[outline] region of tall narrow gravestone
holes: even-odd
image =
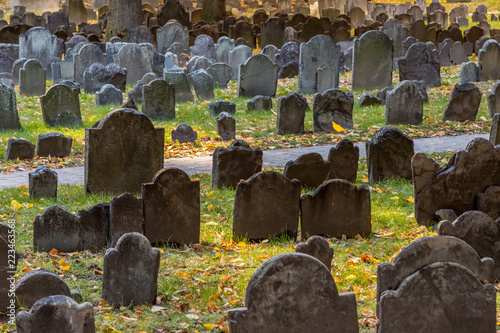
[[[0,83],[0,130],[18,129],[22,128],[20,122],[17,109],[16,96],[14,88],[1,82]]]
[[[252,56],[243,64],[239,66],[238,85],[238,97],[253,97],[257,95],[272,96],[276,94],[278,74],[278,66],[274,64],[267,56],[261,54],[257,54]]]
[[[149,119],[143,114],[131,109],[118,109],[108,114],[92,128],[86,129],[85,142],[85,172],[84,177],[85,189],[86,193],[96,193],[100,192],[120,194],[126,192],[140,192],[142,183],[150,182],[155,173],[163,167],[164,133],[164,128],[155,128]]]
[[[33,96],[37,96],[44,95],[46,91],[46,72],[43,68],[40,62],[34,59],[30,59],[24,63],[23,67],[19,72],[19,93],[22,95]]]

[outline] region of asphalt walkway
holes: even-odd
[[[455,151],[464,149],[470,140],[480,137],[488,139],[489,134],[483,134],[479,135],[467,135],[440,137],[416,139],[414,141],[415,152],[433,153],[436,152]],[[314,152],[321,154],[326,159],[332,145],[284,149],[265,150],[263,156],[263,167],[278,166],[284,166],[289,160],[294,160],[301,155]],[[210,173],[212,168],[212,156],[197,157],[173,158],[165,161],[165,167],[176,167],[181,169],[191,175],[198,173]],[[54,169],[58,174],[58,184],[83,184],[84,180],[84,167],[67,167],[69,168]],[[13,187],[24,185],[28,186],[28,175],[30,171],[21,171],[8,174],[0,174],[0,188]],[[366,157],[365,143],[356,144],[360,149],[360,157]]]

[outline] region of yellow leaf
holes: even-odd
[[[60,269],[64,271],[69,271],[71,267],[68,265],[66,266],[59,266],[59,270]]]
[[[215,207],[214,206],[210,204],[209,206],[208,204],[208,210],[212,211]]]
[[[15,210],[17,210],[23,207],[22,204],[21,204],[17,201],[16,200],[12,200],[11,203],[12,208]]]
[[[210,330],[214,328],[215,326],[212,324],[203,324],[204,327]]]
[[[332,121],[332,125],[334,130],[339,133],[345,132],[345,129],[341,126]]]
[[[244,242],[240,242],[236,245],[239,247],[246,247],[246,243]]]
[[[27,189],[29,188],[25,185],[21,185],[17,188],[20,189]]]
[[[352,280],[356,279],[356,276],[352,274],[350,275],[349,275],[344,279],[348,280]]]
[[[407,199],[407,202],[414,203],[414,197],[413,196],[409,196]]]

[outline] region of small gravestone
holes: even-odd
[[[19,72],[19,93],[22,95],[33,96],[37,96],[44,95],[46,91],[46,72],[39,61],[34,59],[30,59],[24,63],[23,67]]]
[[[257,146],[251,147],[245,142],[241,140],[234,140],[227,148],[217,147],[213,154],[212,177],[212,187],[222,188],[223,187],[236,187],[240,180],[245,180],[262,170],[262,161],[263,151]]]
[[[483,212],[487,214],[494,219],[498,219],[500,216],[500,186],[494,185],[485,189],[485,191],[476,195],[477,207],[478,210]]]
[[[180,124],[178,127],[171,131],[171,138],[173,142],[178,141],[180,143],[193,142],[197,140],[197,132],[192,129],[192,127],[186,124]]]
[[[121,67],[115,63],[111,63],[105,66],[99,63],[95,63],[88,67],[85,71],[83,75],[83,88],[86,93],[93,93],[100,90],[103,85],[107,84],[111,84],[117,88],[124,92],[126,88],[126,82],[127,72],[126,68]]]
[[[477,65],[473,62],[464,62],[462,64],[458,82],[458,84],[461,84],[469,82],[475,82],[479,81],[479,77]]]
[[[294,161],[290,161],[286,163],[283,173],[284,176],[290,179],[297,179],[303,187],[316,188],[326,180],[329,169],[329,163],[323,160],[322,156],[317,153],[309,153],[299,157]]]
[[[460,42],[455,42],[450,50],[450,60],[455,64],[460,64],[466,62],[470,61],[469,60],[467,56],[463,47],[463,44]]]
[[[170,71],[166,71],[168,72],[164,72],[164,78],[166,82],[175,86],[175,103],[181,103],[189,101],[194,102],[194,97],[191,91],[191,88],[187,77],[185,73],[180,71],[178,72]]]
[[[33,239],[34,249],[38,251],[50,251],[54,248],[61,252],[72,252],[81,250],[81,224],[78,216],[74,215],[65,208],[60,206],[51,206],[44,211],[41,216],[36,216],[33,225]]]
[[[302,134],[304,131],[304,118],[308,107],[306,98],[299,94],[294,92],[292,92],[278,99],[278,110],[276,128],[276,134],[281,135],[290,133],[295,134]]]
[[[67,110],[58,114],[52,121],[49,125],[49,126],[54,127],[79,127],[83,126],[83,124],[82,120],[77,117],[74,113],[68,110]]]
[[[212,76],[214,88],[217,84],[220,89],[227,89],[228,83],[234,75],[233,71],[230,66],[224,63],[216,63],[211,65],[207,68],[207,72]]]
[[[217,117],[216,119],[217,125],[217,132],[220,137],[224,140],[231,140],[235,138],[236,134],[236,120],[229,113],[225,112],[221,112]]]
[[[162,79],[156,79],[147,84],[142,87],[142,112],[151,119],[156,120],[160,120],[175,119],[175,107],[176,97],[175,86]]]
[[[38,167],[35,171],[29,173],[29,192],[30,198],[41,197],[48,197],[57,198],[57,190],[58,176],[56,172],[48,168],[50,167],[43,165]]]
[[[489,140],[491,144],[495,146],[500,144],[500,113],[498,114],[493,115],[492,121],[492,125],[491,127]]]
[[[352,183],[355,182],[357,174],[359,157],[359,147],[354,146],[353,142],[348,139],[343,139],[330,149],[328,157],[329,165],[330,165],[327,179],[345,179]]]
[[[119,105],[123,104],[123,96],[121,91],[112,85],[110,84],[106,84],[101,87],[101,88],[96,94],[96,106],[113,105],[111,104]]]
[[[95,205],[86,210],[79,210],[78,213],[83,230],[82,231],[82,251],[87,249],[92,250],[96,248],[103,248],[108,245],[110,213],[110,203],[101,203],[96,205]]]
[[[73,141],[71,137],[67,137],[60,133],[50,132],[46,134],[39,134],[37,144],[37,156],[44,157],[48,156],[55,157],[64,157],[69,156],[71,152],[72,142]]]
[[[352,93],[348,92],[347,93],[337,89],[330,89],[321,94],[314,94],[313,114],[314,132],[323,132],[338,133],[339,131],[333,123],[340,126],[344,129],[349,129],[353,128],[353,120],[352,115],[354,100]]]
[[[380,105],[384,104],[382,100],[378,97],[371,95],[367,93],[363,93],[360,99],[357,104],[357,107],[364,107],[371,106]]]
[[[128,98],[133,100],[135,104],[141,104],[143,100],[142,90],[144,85],[144,81],[140,80],[135,84],[135,85],[132,90],[128,91],[127,96],[129,97]]]
[[[144,203],[144,225],[145,235],[152,244],[161,243],[169,243],[178,245],[199,243],[200,229],[200,188],[199,181],[191,181],[188,175],[182,170],[175,168],[166,168],[159,171],[154,177],[151,183],[143,184],[142,192]]]
[[[488,109],[490,118],[494,118],[493,117],[496,113],[500,113],[500,81],[499,81],[494,84],[490,93],[488,93],[487,98]],[[497,97],[498,94],[498,99]]]
[[[0,81],[0,130],[11,130],[21,129],[21,126],[18,114],[16,100],[16,96],[14,88]]]
[[[413,141],[410,137],[394,127],[387,126],[377,131],[372,140],[366,142],[366,146],[368,177],[371,182],[376,182],[383,179],[392,178],[402,178],[412,180],[411,160],[414,154],[414,146]]]
[[[21,69],[22,69],[24,65],[24,64],[29,60],[25,58],[16,59],[12,66],[12,78],[15,85],[19,85],[19,73]]]
[[[444,112],[443,121],[449,120],[450,121],[475,121],[477,113],[478,113],[482,94],[478,87],[471,83],[466,83],[462,84],[456,84],[453,91],[448,104]]]
[[[109,246],[115,246],[120,238],[126,233],[137,232],[141,234],[144,234],[143,219],[143,200],[136,198],[130,193],[126,193],[114,198],[110,201],[109,224]]]
[[[261,54],[257,54],[252,56],[243,64],[239,66],[238,85],[238,92],[237,97],[253,97],[257,95],[272,96],[276,95],[277,83],[277,77],[278,67],[266,56]]]
[[[59,84],[51,87],[45,95],[41,96],[40,100],[43,117],[45,124],[50,125],[57,116],[59,114],[66,111],[71,111],[80,121],[81,119],[79,95],[81,90],[75,88],[71,88],[66,85]]]
[[[308,255],[300,253],[287,253],[273,257],[260,266],[253,275],[248,284],[245,300],[245,307],[228,311],[229,323],[229,330],[234,333],[253,332],[273,332],[277,333],[294,332],[334,332],[355,333],[359,331],[357,319],[357,312],[355,294],[351,293],[339,294],[334,280],[328,268],[320,261]],[[284,302],[285,299],[294,300],[294,302]]]
[[[164,53],[176,42],[181,44],[184,50],[188,50],[189,46],[189,33],[188,29],[183,27],[179,22],[175,21],[171,21],[164,24],[161,28],[156,31],[157,42],[158,46],[158,51]]]
[[[201,69],[193,72],[188,75],[191,81],[196,94],[198,100],[201,101],[210,100],[214,98],[213,84],[213,80],[210,74],[208,74],[205,70]]]
[[[145,304],[151,305],[156,303],[157,287],[157,281],[160,262],[160,251],[156,248],[152,248],[147,238],[139,233],[133,232],[124,235],[119,239],[115,247],[107,250],[104,259],[102,297],[111,305],[115,307],[125,306],[126,307]]]
[[[15,290],[17,302],[16,306],[21,307],[30,308],[39,300],[49,296],[60,295],[70,296],[71,294],[69,288],[62,278],[61,278],[55,273],[44,270],[34,270],[27,273],[15,283]]]
[[[28,141],[24,139],[9,139],[7,149],[4,160],[14,160],[18,159],[20,160],[33,159],[35,152],[35,145]]]
[[[233,50],[235,46],[234,44],[234,40],[229,38],[225,36],[221,36],[215,45],[216,59],[217,63],[220,63],[229,64],[229,52]]]
[[[270,97],[268,96],[256,95],[258,96],[253,97],[251,101],[247,102],[247,109],[250,111],[255,111],[259,112],[271,110],[272,108],[272,101]]]
[[[233,237],[247,238],[249,240],[255,240],[266,239],[270,237],[286,234],[294,238],[298,231],[299,204],[301,187],[299,182],[295,180],[291,180],[284,176],[274,171],[262,171],[243,181],[240,181],[236,189],[233,218]],[[258,211],[254,207],[259,207]]]
[[[306,254],[314,257],[320,261],[331,271],[331,264],[333,259],[334,251],[330,246],[327,240],[320,236],[311,236],[307,241],[303,243],[299,243],[296,248],[296,252]]]
[[[385,105],[386,103],[386,99],[387,93],[393,89],[392,86],[387,86],[389,87],[385,87],[381,90],[377,92],[377,98],[378,98],[382,101],[382,105]]]
[[[427,86],[432,87],[436,87],[441,86],[440,67],[439,57],[437,49],[433,48],[425,43],[419,42],[411,45],[404,56],[399,59],[398,63],[400,74],[400,80],[422,80],[426,82]]]
[[[219,114],[223,112],[231,114],[235,114],[236,112],[236,104],[233,102],[228,101],[220,99],[212,103],[209,103],[209,115],[213,117],[215,117],[219,115]]]
[[[500,60],[500,46],[498,42],[493,39],[489,39],[478,52],[478,65],[479,77],[480,81],[496,80],[500,80],[500,70],[497,65]]]
[[[131,109],[119,109],[109,113],[92,128],[86,129],[85,140],[85,176],[84,181],[86,193],[95,193],[104,192],[109,193],[140,192],[141,184],[150,181],[156,172],[162,168],[164,156],[164,128],[155,128],[151,121],[144,114]],[[115,144],[120,141],[120,145]]]
[[[405,80],[401,82],[389,92],[386,94],[386,107],[385,124],[389,125],[403,124],[418,125],[422,123],[423,113],[423,98],[419,91],[417,86],[414,82]]]

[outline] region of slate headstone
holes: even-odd
[[[462,84],[456,84],[444,113],[443,117],[443,121],[449,120],[452,121],[474,121],[479,110],[482,94],[477,86],[471,83],[466,83]]]
[[[116,104],[120,105],[123,104],[123,97],[122,92],[111,84],[106,84],[101,87],[101,88],[96,94],[95,101],[96,99],[96,105],[101,106],[105,105]]]
[[[212,103],[209,103],[209,115],[213,117],[215,117],[219,115],[219,114],[223,112],[231,114],[235,114],[236,112],[236,103],[225,100],[219,99]]]
[[[46,72],[39,61],[34,59],[30,59],[24,63],[23,67],[19,72],[19,93],[22,95],[33,96],[37,96],[44,95],[46,91]]]
[[[253,97],[257,95],[272,96],[276,95],[277,83],[278,66],[272,63],[272,61],[266,56],[261,54],[257,54],[252,56],[243,64],[239,66],[238,87],[238,92],[237,97]]]
[[[327,240],[320,236],[313,236],[308,238],[307,242],[299,243],[296,248],[296,252],[306,254],[314,257],[320,261],[331,271],[331,268],[334,252],[333,248],[331,248]]]
[[[390,125],[403,124],[418,125],[422,123],[423,115],[423,99],[416,84],[411,81],[406,80],[400,82],[396,87],[386,94],[386,105],[385,124]]]
[[[329,169],[329,163],[323,160],[322,156],[317,153],[310,153],[299,156],[295,161],[290,161],[286,163],[283,173],[283,175],[291,180],[296,179],[300,181],[301,186],[311,188],[316,188],[326,180]]]
[[[41,216],[36,216],[33,225],[33,245],[35,250],[48,252],[55,248],[56,249],[61,252],[73,252],[81,250],[81,234],[82,230],[80,221],[78,216],[74,215],[65,208],[60,206],[51,206],[44,211]]]
[[[156,79],[147,84],[142,87],[142,112],[151,119],[156,120],[175,119],[175,86],[162,79]]]
[[[281,135],[290,133],[301,134],[304,132],[304,118],[308,107],[306,98],[299,94],[292,92],[278,99],[278,110],[276,128],[276,134]]]
[[[58,177],[57,173],[46,166],[42,165],[37,167],[35,171],[29,173],[29,194],[30,198],[41,197],[57,198],[57,191]]]
[[[29,160],[33,159],[35,152],[35,145],[28,141],[24,139],[13,139],[9,139],[7,148],[4,159],[5,161],[10,160],[14,160],[18,159],[20,160],[24,160],[28,159]]]
[[[50,132],[45,134],[41,133],[38,135],[37,146],[37,156],[44,157],[48,156],[57,157],[64,157],[69,156],[71,152],[72,142],[73,141],[71,137],[67,137],[60,133],[54,132]]]
[[[225,112],[221,112],[217,117],[216,120],[217,126],[217,132],[220,137],[224,140],[231,140],[235,138],[236,134],[236,120],[229,113]]]
[[[324,132],[337,133],[340,131],[332,124],[334,123],[340,126],[344,129],[349,129],[353,128],[353,123],[352,114],[354,102],[353,96],[349,91],[347,93],[337,89],[330,89],[321,94],[314,94],[313,115],[314,132]]]
[[[359,157],[359,148],[353,144],[353,142],[348,139],[343,139],[330,149],[328,157],[329,165],[330,165],[327,179],[344,179],[352,183],[355,182],[357,174]]]
[[[17,109],[16,96],[14,88],[9,86],[2,82],[0,82],[0,130],[14,130],[21,129],[21,126],[19,118]]]
[[[57,116],[59,114],[65,111],[70,111],[81,121],[80,102],[79,98],[80,90],[75,88],[71,88],[65,85],[57,84],[48,89],[45,95],[41,96],[40,100],[43,117],[45,124],[50,125]]]
[[[15,289],[17,302],[17,307],[32,308],[36,302],[46,297],[56,295],[61,295],[70,296],[70,289],[61,277],[54,273],[46,270],[40,269],[42,270],[34,270],[27,273],[18,280],[15,285]]]

